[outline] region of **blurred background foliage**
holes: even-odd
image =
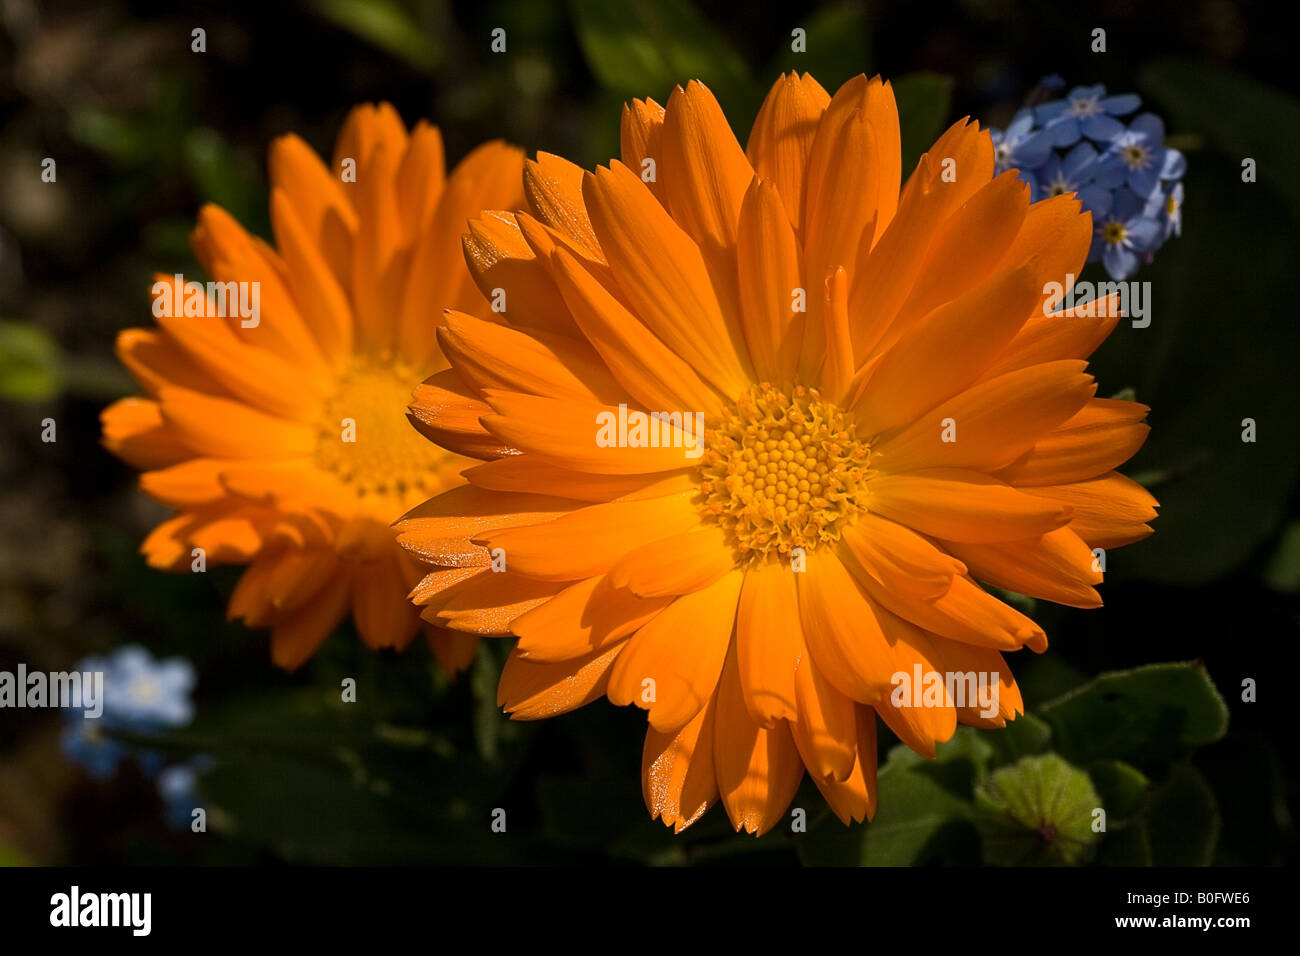
[[[0,863],[432,862],[1277,864],[1294,861],[1295,737],[1284,702],[1294,670],[1300,559],[1297,337],[1300,118],[1289,34],[1248,0],[1170,0],[1069,5],[1006,0],[801,2],[444,0],[300,0],[288,3],[0,0],[0,668],[57,669],[129,641],[195,661],[198,718],[153,746],[219,760],[202,782],[209,833],[168,830],[152,785],[134,769],[98,784],[62,760],[50,712],[5,711],[0,722]],[[678,839],[646,816],[637,784],[644,715],[602,703],[540,726],[509,723],[495,711],[495,684],[506,644],[487,641],[469,675],[448,683],[420,645],[401,657],[370,654],[342,631],[298,674],[272,670],[264,636],[222,622],[235,570],[169,577],[143,567],[137,545],[163,513],[98,444],[98,410],[132,386],[111,355],[116,330],[146,323],[150,273],[198,272],[186,241],[199,204],[213,200],[267,236],[265,150],[272,136],[295,130],[327,155],[344,112],[357,101],[391,100],[409,123],[426,116],[441,124],[451,160],[495,136],[593,165],[616,155],[619,105],[631,95],[665,99],[675,83],[699,76],[717,93],[743,140],[766,89],[781,69],[810,70],[829,90],[859,71],[895,81],[908,166],[943,127],[965,114],[1002,127],[1043,74],[1140,93],[1189,158],[1184,232],[1138,275],[1155,289],[1151,328],[1120,327],[1093,360],[1104,395],[1128,389],[1151,407],[1152,438],[1126,471],[1150,486],[1164,506],[1151,539],[1109,555],[1104,608],[1090,613],[1027,602],[1053,640],[1048,655],[1012,658],[1031,714],[1002,732],[959,732],[932,763],[896,746],[882,726],[879,815],[871,825],[842,828],[807,782],[792,806],[806,809],[808,832],[737,838],[718,809]],[[491,808],[508,808],[508,835],[490,832]],[[357,678],[357,704],[339,703],[342,678]],[[1257,159],[1259,183],[1242,183],[1241,158]],[[41,160],[57,159],[57,184],[40,182]],[[1106,28],[1108,53],[1089,51],[1093,28]],[[207,53],[190,52],[190,30],[207,30]],[[507,53],[491,53],[489,35],[507,29]],[[57,420],[57,443],[39,441],[45,417]],[[791,52],[793,28],[806,30],[807,53]],[[1245,417],[1257,421],[1258,441],[1239,440]],[[1105,834],[1090,827],[1094,807],[1107,809]],[[1245,679],[1258,681],[1258,702],[1242,701]]]

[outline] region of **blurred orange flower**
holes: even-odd
[[[440,131],[422,121],[409,134],[391,105],[354,108],[343,125],[331,169],[296,135],[281,137],[270,150],[271,212],[276,248],[250,235],[221,208],[202,208],[192,240],[197,256],[214,283],[160,275],[153,289],[157,328],[123,330],[116,350],[146,394],[118,401],[103,412],[103,441],[113,452],[143,471],[140,485],[149,495],[180,512],[149,535],[142,548],[152,566],[181,572],[212,564],[248,564],[230,601],[229,616],[271,630],[272,658],[284,669],[301,665],[350,611],[361,640],[371,647],[403,648],[423,628],[441,665],[453,674],[472,660],[476,638],[422,623],[405,596],[422,572],[395,544],[390,524],[413,504],[461,482],[462,457],[431,445],[411,428],[404,413],[413,386],[445,365],[434,332],[443,304],[472,310],[479,297],[464,263],[461,237],[467,219],[484,207],[520,205],[523,153],[498,141],[482,145],[446,176]]]

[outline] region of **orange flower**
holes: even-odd
[[[524,167],[529,213],[490,213],[472,224],[466,252],[481,287],[506,290],[504,322],[483,321],[452,310],[438,336],[452,366],[417,389],[413,415],[428,436],[485,461],[465,472],[469,484],[435,497],[398,524],[401,543],[436,569],[413,592],[426,618],[471,633],[519,636],[501,678],[498,701],[517,719],[549,718],[603,696],[649,710],[642,783],[650,813],[680,831],[720,798],[736,828],[761,833],[780,821],[806,769],[843,822],[875,812],[876,714],[910,747],[929,756],[960,724],[1002,726],[1023,708],[1002,651],[1046,648],[1044,631],[975,581],[1082,608],[1100,605],[1093,551],[1143,538],[1156,501],[1114,470],[1145,440],[1144,406],[1099,398],[1084,361],[1117,320],[1044,314],[1045,285],[1080,271],[1088,251],[1091,221],[1071,195],[1032,204],[1014,171],[995,178],[991,136],[962,120],[936,142],[901,190],[899,124],[891,86],[858,76],[831,97],[808,75],[776,82],[742,151],[710,92],[698,82],[673,92],[667,107],[637,101],[623,112],[622,160],[589,174],[547,154]],[[986,700],[956,678],[980,681]]]
[[[472,659],[476,638],[422,624],[405,594],[422,572],[395,544],[390,522],[427,496],[461,483],[462,457],[431,445],[411,428],[403,412],[414,385],[446,364],[435,342],[436,303],[472,309],[479,295],[464,264],[460,235],[468,218],[485,206],[521,204],[522,152],[498,142],[482,145],[446,177],[438,128],[421,121],[409,135],[395,109],[386,104],[354,108],[339,137],[332,172],[296,135],[279,138],[270,150],[271,214],[277,249],[250,235],[219,207],[204,207],[192,238],[196,255],[217,285],[160,275],[153,290],[158,329],[126,329],[118,337],[117,353],[147,394],[117,402],[103,412],[104,443],[142,471],[141,488],[180,513],[153,530],[141,549],[155,568],[182,571],[218,563],[248,563],[229,604],[229,616],[271,630],[272,658],[284,669],[302,665],[350,610],[361,639],[370,647],[404,648],[423,627],[443,668],[455,673]]]

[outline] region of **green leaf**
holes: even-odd
[[[431,72],[442,59],[442,51],[434,36],[418,24],[401,4],[390,0],[368,0],[362,4],[351,0],[312,0],[311,4],[321,17],[423,72]]]
[[[1071,765],[1055,753],[1025,757],[1013,765],[996,770],[976,791],[977,823],[986,862],[995,865],[1046,865],[1083,863],[1090,855],[1099,835],[1093,830],[1094,812],[1103,805],[1087,774]]]
[[[58,345],[48,334],[34,325],[12,322],[0,322],[0,399],[34,401],[46,400],[57,394],[61,379],[61,358]]]
[[[1222,737],[1228,725],[1228,707],[1199,662],[1153,664],[1126,671],[1104,673],[1087,684],[1039,708],[1039,713],[1053,729],[1056,749],[1069,759],[1082,764],[1105,758],[1122,760],[1136,764],[1174,758]]]
[[[1142,811],[1145,806],[1151,782],[1137,769],[1121,761],[1106,760],[1095,762],[1088,767],[1088,773],[1101,796],[1103,805],[1107,811],[1107,826],[1125,821]]]
[[[1153,792],[1147,818],[1147,827],[1153,866],[1208,866],[1212,862],[1220,828],[1219,812],[1213,792],[1199,771],[1189,764],[1181,763],[1174,767],[1166,781]]]
[[[489,762],[497,759],[501,727],[506,720],[497,707],[497,686],[500,672],[487,642],[480,642],[470,675],[471,690],[475,699],[475,706],[473,715],[475,736],[480,756]]]
[[[247,157],[235,152],[221,134],[209,128],[199,128],[188,131],[182,146],[182,157],[185,169],[201,200],[219,205],[241,222],[250,225],[264,219],[264,203],[257,167]]]
[[[1051,736],[1051,727],[1035,715],[1026,713],[1008,722],[1004,728],[986,731],[980,736],[992,750],[994,762],[999,765],[1013,762],[1025,756],[1040,753],[1047,749]]]
[[[571,0],[578,38],[585,56],[599,82],[622,97],[653,97],[663,104],[675,86],[697,78],[710,87],[738,129],[738,121],[752,115],[757,105],[756,90],[744,61],[724,37],[685,0],[637,0],[619,5],[602,0]]]
[[[831,814],[812,826],[800,842],[800,857],[809,865],[855,865],[896,866],[915,865],[939,859],[962,863],[963,839],[974,835],[969,826],[975,815],[972,801],[974,781],[992,754],[992,748],[968,728],[959,728],[953,739],[938,747],[936,760],[929,761],[902,745],[894,747],[878,774],[877,813],[869,824],[845,827]]]
[[[1300,590],[1300,521],[1289,523],[1284,530],[1264,573],[1264,581],[1270,588],[1285,593],[1294,593]]]
[[[910,174],[920,157],[932,144],[945,127],[949,112],[953,81],[950,77],[922,71],[902,75],[892,82],[899,113],[902,145],[903,180]]]
[[[806,18],[791,24],[764,78],[774,79],[779,74],[790,71],[811,73],[823,87],[832,93],[847,80],[868,70],[870,59],[871,26],[865,3],[855,0],[826,4]],[[791,31],[796,27],[804,29],[804,53],[796,52],[791,48],[794,40]]]

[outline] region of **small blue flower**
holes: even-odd
[[[1024,171],[1036,169],[1047,160],[1051,150],[1050,136],[1043,130],[1033,130],[1034,118],[1032,110],[1024,109],[1017,113],[1005,132],[994,128],[990,129],[994,146],[995,164],[995,174],[1014,168]]]
[[[1078,144],[1063,157],[1053,153],[1037,172],[1031,185],[1033,201],[1071,193],[1077,194],[1083,208],[1093,214],[1094,220],[1109,211],[1112,200],[1111,189],[1096,182],[1099,169],[1099,153],[1091,144],[1084,142]]]
[[[1106,175],[1119,183],[1124,183],[1143,199],[1151,198],[1158,191],[1161,180],[1179,180],[1185,172],[1186,164],[1183,156],[1178,150],[1164,147],[1164,125],[1160,118],[1149,112],[1136,117],[1128,128],[1111,141],[1102,155],[1100,166],[1106,171]]]
[[[1171,235],[1180,236],[1181,232],[1184,187],[1182,181],[1177,181],[1167,190],[1159,192],[1149,200],[1145,212],[1148,217],[1156,220],[1162,225],[1162,242],[1168,239]]]
[[[66,757],[100,780],[110,776],[127,756],[134,756],[141,770],[150,776],[161,768],[165,758],[154,750],[134,748],[113,738],[112,731],[146,734],[189,724],[194,714],[190,696],[195,678],[193,666],[183,657],[157,661],[143,647],[128,644],[105,657],[89,657],[79,662],[75,668],[81,672],[101,672],[103,676],[103,706],[100,718],[89,718],[81,711],[69,712],[61,737],[62,748]]]
[[[136,645],[128,645],[115,651],[107,658],[88,658],[79,665],[79,669],[104,672],[104,711],[102,719],[113,728],[145,733],[188,724],[193,716],[193,707],[190,697],[195,678],[193,666],[182,657],[156,661],[145,648]]]
[[[1137,94],[1124,94],[1108,97],[1102,84],[1088,87],[1076,87],[1063,99],[1042,104],[1034,108],[1035,120],[1044,127],[1054,147],[1063,148],[1071,146],[1085,136],[1097,143],[1107,143],[1124,131],[1124,126],[1116,117],[1127,115],[1137,109],[1141,102]]]
[[[1116,191],[1112,207],[1109,213],[1101,217],[1094,217],[1094,238],[1088,261],[1092,262],[1100,259],[1111,279],[1122,280],[1131,276],[1148,254],[1153,252],[1162,239],[1162,227],[1157,220],[1147,215],[1148,204],[1131,190],[1125,187]]]
[[[62,752],[67,760],[83,768],[94,778],[102,780],[112,776],[128,753],[128,748],[120,742],[105,735],[98,720],[86,719],[78,713],[67,721],[61,732],[60,740]]]
[[[199,755],[185,762],[171,765],[161,771],[156,780],[158,791],[164,807],[164,817],[169,826],[178,829],[186,828],[192,823],[194,809],[201,803],[197,787],[199,776],[212,767],[214,761],[206,755]]]

